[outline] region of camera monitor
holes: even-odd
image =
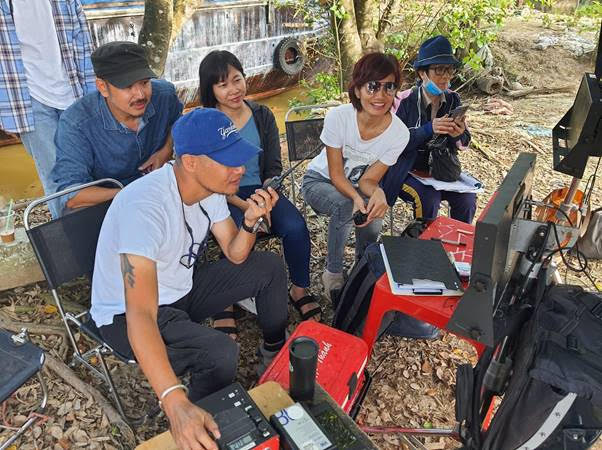
[[[449,331],[492,346],[496,338],[494,317],[504,293],[508,289],[520,255],[518,251],[511,249],[510,236],[513,221],[519,218],[525,218],[526,211],[522,206],[524,200],[530,198],[536,157],[529,153],[521,153],[477,221],[475,231],[473,256],[469,286],[459,302],[447,327]]]
[[[595,73],[585,73],[574,101],[573,105],[553,129],[553,164],[555,170],[577,178],[582,178],[589,156],[602,157],[602,100],[601,91],[602,69],[602,33],[601,31],[596,62]]]

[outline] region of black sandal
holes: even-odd
[[[214,329],[229,335],[235,339],[232,335],[238,336],[238,330],[237,326],[215,326],[214,324],[216,320],[231,319],[235,321],[235,314],[233,310],[224,310],[224,311],[217,313],[212,316],[213,326]]]
[[[289,297],[290,301],[293,306],[301,316],[302,321],[308,320],[314,318],[319,315],[321,321],[322,315],[322,309],[319,305],[317,300],[314,296],[310,294],[303,297],[295,301],[289,293]],[[302,307],[310,303],[314,303],[318,305],[304,313],[302,311]]]

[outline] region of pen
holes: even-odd
[[[436,241],[438,241],[442,242],[442,243],[454,245],[459,246],[465,246],[467,245],[465,242],[448,240],[447,239],[435,238],[434,237],[430,239]]]

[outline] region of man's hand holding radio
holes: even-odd
[[[220,439],[220,433],[217,425],[209,413],[190,402],[183,390],[178,390],[167,396],[163,402],[163,408],[170,422],[170,430],[177,445],[180,450],[218,450],[218,446],[213,439]]]
[[[279,197],[277,192],[271,188],[267,188],[267,190],[257,189],[246,201],[247,207],[244,213],[244,220],[246,225],[252,227],[263,216],[267,221],[269,225],[270,222],[270,213],[273,207],[277,202]]]

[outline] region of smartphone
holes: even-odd
[[[462,105],[455,108],[449,113],[449,117],[454,118],[454,119],[464,117],[467,111],[470,107],[470,105],[466,104]]]

